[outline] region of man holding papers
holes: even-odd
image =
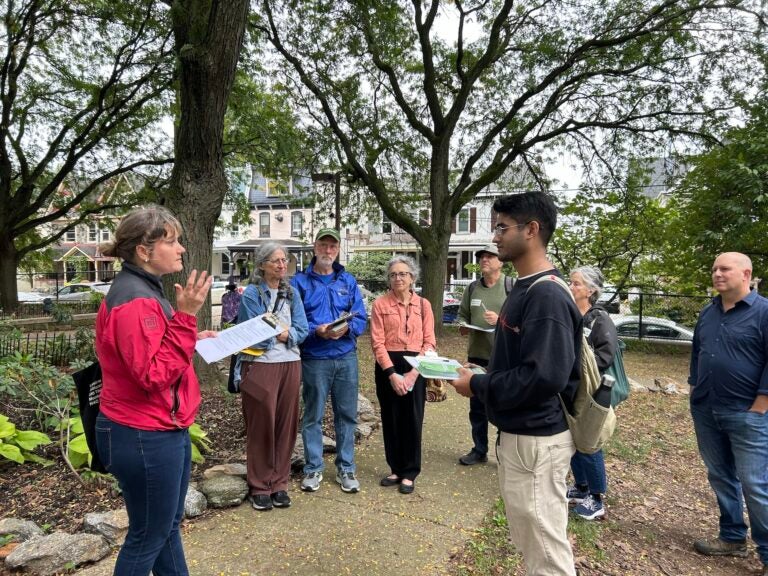
[[[331,394],[337,450],[336,462],[336,481],[344,492],[355,493],[359,491],[359,482],[355,476],[354,449],[355,432],[357,425],[358,386],[357,337],[365,330],[367,318],[365,307],[355,278],[335,261],[339,251],[340,235],[336,229],[324,228],[317,233],[314,246],[314,257],[305,271],[297,273],[291,282],[303,301],[310,333],[301,348],[303,379],[304,416],[302,425],[305,465],[301,490],[311,493],[319,489],[324,468],[321,426],[327,397]]]
[[[514,280],[505,276],[501,271],[503,263],[499,259],[497,245],[491,244],[475,252],[476,259],[480,266],[481,278],[473,282],[464,292],[458,314],[458,319],[461,325],[460,334],[469,336],[468,347],[468,362],[483,367],[487,367],[494,341],[494,332],[485,330],[494,328],[501,309]],[[472,431],[473,447],[467,454],[459,458],[459,463],[466,466],[487,462],[488,442],[488,419],[483,401],[473,395],[469,400],[469,419]]]

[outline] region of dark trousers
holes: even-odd
[[[299,396],[301,373],[301,361],[269,363],[263,362],[242,362],[241,381],[242,409],[246,427],[247,478],[250,494],[270,494],[289,488],[291,457],[296,440],[298,430]]]
[[[471,428],[473,443],[473,450],[477,453],[483,455],[487,455],[488,449],[488,419],[484,403],[475,396],[469,398],[469,419]],[[488,364],[488,359],[484,359],[469,357],[468,362],[487,368]]]
[[[380,407],[386,460],[393,474],[405,479],[414,480],[419,475],[421,468],[421,453],[422,431],[426,398],[426,382],[421,376],[417,379],[412,391],[403,396],[396,395],[388,378],[377,362],[375,369],[375,379],[377,396]],[[417,354],[409,352],[388,352],[397,373],[404,374],[412,368],[404,359],[405,355],[413,356]]]
[[[99,455],[107,470],[116,477],[122,491],[129,520],[128,532],[119,553],[114,570],[114,576],[148,576],[150,572],[156,576],[188,576],[179,528],[183,515],[191,462],[191,442],[187,429],[164,431],[145,431],[118,424],[99,413],[96,423],[97,444]]]

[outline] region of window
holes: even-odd
[[[270,237],[270,212],[263,212],[259,214],[259,237]]]
[[[102,242],[106,242],[110,240],[111,238],[111,232],[109,228],[101,228],[100,231],[100,241]]]
[[[430,222],[430,213],[429,209],[420,209],[418,215],[419,226],[425,227],[429,226]]]
[[[231,227],[231,233],[232,237],[238,237],[240,233],[240,229],[239,224],[233,224]]]
[[[393,226],[391,221],[387,216],[386,214],[382,214],[382,233],[385,234],[391,234],[393,230]]]
[[[476,233],[477,208],[473,207],[461,209],[452,223],[452,232],[465,234],[468,233]]]
[[[99,233],[98,226],[94,223],[88,224],[88,242],[98,242]]]
[[[301,236],[303,228],[303,216],[302,212],[298,211],[291,212],[291,236],[296,237]]]
[[[268,180],[267,183],[267,194],[266,194],[268,198],[280,197],[281,193],[279,183],[276,181]]]
[[[644,327],[644,336],[655,338],[675,339],[679,337],[678,331],[670,327],[653,324],[646,324]]]
[[[232,274],[231,267],[231,261],[229,255],[225,253],[221,253],[221,272],[222,276],[229,276]]]
[[[639,333],[638,324],[636,323],[626,323],[617,327],[617,334],[620,336],[626,336],[637,337]]]
[[[67,230],[64,236],[66,242],[76,242],[77,239],[76,230],[75,228],[70,228],[72,229]]]

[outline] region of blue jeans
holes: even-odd
[[[124,498],[129,520],[129,528],[115,565],[114,576],[148,576],[151,572],[156,576],[188,576],[179,528],[184,512],[184,505],[191,465],[191,444],[187,429],[168,431],[145,431],[118,424],[99,414],[96,423],[96,431],[98,452],[107,470],[117,478]]]
[[[333,409],[337,456],[335,460],[336,468],[341,472],[355,472],[354,455],[355,432],[357,424],[358,390],[358,363],[356,350],[336,359],[302,359],[302,395],[304,406],[302,429],[305,462],[304,473],[322,472],[324,468],[322,437],[322,421],[325,410],[326,400],[330,392]]]
[[[593,454],[587,454],[579,452],[575,452],[571,459],[571,469],[574,479],[575,486],[587,485],[591,494],[605,494],[607,490],[607,481],[603,451],[601,450]]]
[[[691,404],[691,411],[700,454],[708,471],[708,478],[717,498],[720,511],[720,539],[729,542],[740,542],[746,540],[747,528],[743,516],[742,494],[746,503],[751,529],[751,534],[762,562],[768,565],[768,416],[746,411],[733,411],[702,404]]]

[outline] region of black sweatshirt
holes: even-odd
[[[509,295],[500,314],[487,374],[473,376],[470,384],[472,391],[485,405],[489,420],[503,432],[535,436],[552,436],[568,429],[558,397],[560,393],[569,408],[580,380],[582,316],[571,297],[558,282],[550,281],[540,282],[528,292],[528,288],[542,275],[561,275],[557,270],[552,269],[517,281]]]

